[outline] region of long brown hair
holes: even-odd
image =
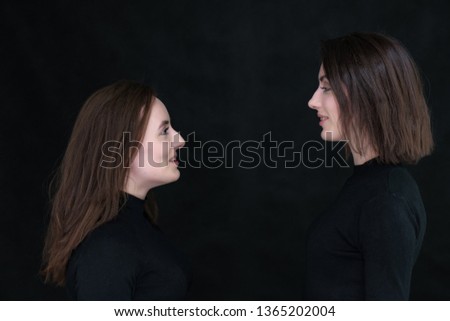
[[[370,144],[378,154],[379,161],[383,163],[415,163],[421,158],[431,153],[433,146],[433,141],[428,107],[424,97],[421,79],[416,66],[411,56],[398,40],[376,33],[353,33],[346,36],[328,40],[322,42],[321,53],[323,67],[339,105],[340,113],[341,129],[344,137],[350,140],[353,148],[362,154],[364,143]]]
[[[65,284],[66,267],[72,252],[89,233],[102,224],[115,218],[127,195],[123,191],[127,177],[129,165],[137,153],[137,147],[123,139],[124,133],[130,133],[131,141],[141,141],[145,132],[154,96],[153,90],[149,86],[129,81],[120,81],[97,91],[87,99],[78,116],[60,167],[51,184],[52,194],[50,220],[43,253],[43,266],[41,272],[46,282],[53,282],[60,286]],[[117,142],[122,152],[120,157],[116,158],[114,166],[101,166],[105,160],[103,148],[107,142]],[[146,198],[146,213],[153,222],[156,217],[156,204],[150,192]]]

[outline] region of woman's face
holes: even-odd
[[[178,169],[177,150],[184,146],[185,142],[181,135],[172,128],[170,121],[170,117],[164,104],[156,97],[152,107],[147,127],[141,145],[130,166],[127,191],[145,197],[146,193],[152,188],[178,180],[180,173]]]
[[[335,96],[330,86],[329,82],[322,65],[321,65],[318,78],[319,80],[319,86],[308,103],[309,107],[317,111],[317,115],[319,119],[319,125],[322,127],[321,138],[327,141],[337,141],[345,139],[341,133],[339,115],[339,107]]]

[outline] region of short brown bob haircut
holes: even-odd
[[[378,161],[385,164],[416,163],[423,157],[431,153],[433,146],[433,140],[428,107],[424,97],[421,79],[415,63],[405,47],[397,40],[381,34],[373,33],[354,33],[341,37],[328,40],[322,42],[321,51],[322,64],[325,72],[340,108],[340,117],[342,134],[347,139],[351,138],[352,147],[359,153],[364,153],[364,146],[369,143],[378,155]]]

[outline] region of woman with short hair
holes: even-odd
[[[326,141],[347,141],[346,147],[355,164],[353,175],[349,178],[332,207],[313,222],[308,235],[305,298],[312,300],[408,300],[412,271],[423,241],[426,224],[426,215],[419,190],[414,180],[403,165],[416,163],[423,157],[431,153],[433,145],[429,113],[417,67],[407,50],[396,39],[375,33],[354,33],[322,42],[319,76],[319,86],[307,105],[316,112],[322,129],[321,136]]]

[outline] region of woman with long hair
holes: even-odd
[[[120,81],[97,91],[86,101],[79,114],[73,129],[68,146],[58,172],[52,183],[53,189],[50,220],[44,248],[42,273],[45,281],[66,286],[69,297],[76,300],[160,300],[183,299],[187,292],[190,274],[184,256],[168,241],[155,224],[157,210],[152,191],[155,187],[175,181],[179,178],[177,151],[185,143],[181,135],[172,128],[169,115],[165,106],[155,95],[149,86],[130,81]]]
[[[320,84],[308,104],[316,113],[322,128],[321,138],[331,141],[347,141],[348,154],[352,156],[354,164],[354,173],[347,181],[332,207],[313,222],[307,238],[307,259],[305,297],[311,300],[405,300],[409,298],[412,271],[423,241],[426,224],[426,214],[419,190],[414,180],[403,165],[416,163],[423,157],[431,153],[433,144],[428,108],[423,93],[421,80],[415,64],[407,50],[396,39],[375,33],[355,33],[322,42],[321,63],[318,78]]]

